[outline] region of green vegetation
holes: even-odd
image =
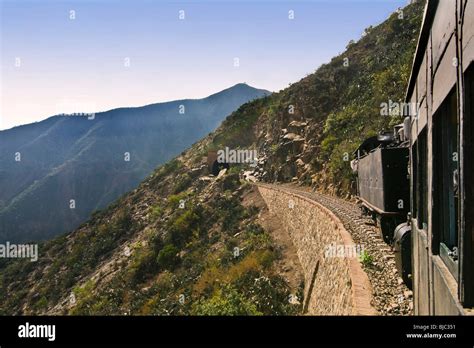
[[[363,140],[402,121],[402,116],[385,116],[381,114],[382,103],[403,102],[417,40],[423,9],[423,2],[418,2],[403,8],[403,19],[395,12],[386,21],[375,27],[369,27],[362,38],[356,42],[350,42],[345,52],[323,65],[318,70],[282,91],[243,106],[224,122],[223,129],[215,135],[213,142],[230,146],[248,147],[257,144],[268,143],[266,150],[269,157],[265,168],[270,174],[267,178],[272,181],[277,176],[279,181],[290,181],[294,175],[293,165],[298,155],[311,165],[309,173],[296,173],[302,183],[312,184],[311,176],[315,174],[318,178],[317,185],[321,188],[334,187],[338,193],[343,194],[353,191],[353,176],[350,167],[353,152]],[[306,145],[311,141],[312,146],[307,146],[299,149],[292,146],[286,146],[281,139],[281,129],[293,132],[289,126],[292,121],[303,121],[308,123],[308,127],[304,134]],[[293,113],[289,112],[289,106],[293,106]],[[256,136],[263,130],[261,137]]]
[[[181,192],[186,189],[191,185],[192,181],[191,177],[186,173],[178,177],[176,183],[174,187],[174,193],[176,194]]]
[[[324,126],[320,152],[318,158],[319,164],[328,163],[327,169],[328,181],[338,186],[341,191],[351,191],[350,184],[352,176],[346,154],[350,155],[364,139],[375,134],[382,129],[389,129],[394,125],[402,121],[402,117],[394,116],[382,116],[380,112],[382,102],[387,104],[390,100],[399,102],[403,101],[416,43],[417,33],[421,22],[422,2],[408,6],[404,11],[404,19],[399,19],[396,13],[381,25],[368,30],[369,34],[363,37],[359,42],[350,44],[346,53],[333,59],[328,65],[321,68],[320,74],[316,73],[313,77],[315,83],[319,82],[327,85],[319,87],[319,91],[333,94],[318,97],[325,97],[331,100]],[[348,66],[344,66],[344,58],[347,58]]]
[[[364,250],[360,256],[360,262],[366,267],[368,267],[372,265],[373,263],[373,258],[368,252]]]
[[[234,148],[244,147],[252,143],[257,139],[253,131],[253,127],[258,120],[260,115],[265,112],[267,106],[272,98],[272,96],[268,96],[243,104],[238,110],[234,112],[228,117],[226,119],[215,134],[213,141],[212,146],[216,148],[222,148],[223,146],[227,146]]]
[[[198,315],[262,315],[262,313],[257,310],[255,305],[246,299],[236,290],[232,286],[227,286],[222,289],[218,289],[212,297],[206,300],[197,302],[193,305],[191,314]]]
[[[103,313],[104,305],[139,314],[251,315],[274,314],[286,315],[299,313],[299,305],[290,304],[288,300],[290,293],[286,281],[273,273],[272,267],[273,261],[279,256],[274,251],[274,245],[269,235],[257,223],[247,224],[241,223],[259,213],[255,207],[243,208],[238,198],[225,191],[216,191],[205,206],[199,205],[190,197],[184,210],[174,205],[184,196],[174,195],[168,197],[169,207],[175,207],[170,218],[166,223],[166,234],[162,237],[153,234],[145,247],[134,249],[133,259],[125,268],[123,277],[120,272],[116,278],[114,291],[127,294],[123,297],[114,297],[114,301],[107,295],[111,288],[96,290],[93,299],[88,295],[90,286],[74,290],[78,293],[78,304],[71,313],[80,314]],[[238,238],[226,233],[218,235],[217,241],[208,237],[209,226],[216,226],[214,230],[230,230],[240,232]],[[225,247],[210,251],[211,245],[219,245],[221,241]],[[241,253],[235,255],[234,247],[242,248]],[[144,287],[148,288],[147,292],[135,291]]]
[[[156,206],[152,206],[150,210],[150,217],[152,221],[155,221],[161,217],[163,213],[163,208],[159,205],[154,205]]]
[[[124,207],[117,210],[112,220],[108,223],[101,223],[90,228],[87,233],[80,231],[76,231],[74,244],[69,244],[65,237],[60,237],[55,240],[39,246],[39,250],[43,250],[43,255],[54,255],[54,258],[40,257],[38,263],[33,263],[26,260],[20,260],[20,262],[11,261],[5,265],[0,278],[0,298],[6,294],[8,286],[20,287],[25,283],[30,272],[42,272],[40,273],[32,273],[37,283],[41,284],[40,298],[36,302],[32,310],[42,310],[47,308],[49,304],[58,301],[63,294],[68,293],[69,289],[78,281],[81,276],[87,274],[97,267],[100,262],[108,257],[118,244],[122,241],[135,229],[140,225],[133,224],[128,209]],[[10,308],[10,314],[14,308],[18,308],[18,303],[25,299],[28,294],[28,288],[23,291],[15,291],[16,296],[3,298],[0,302],[1,309]],[[61,276],[58,275],[62,269],[67,269],[67,272],[61,272]],[[50,262],[49,267],[42,270],[45,265]]]
[[[318,185],[322,188],[333,186],[339,194],[353,192],[353,176],[350,167],[353,152],[363,140],[402,121],[402,116],[381,116],[381,105],[390,101],[403,102],[417,40],[423,9],[423,2],[416,2],[403,9],[403,19],[395,12],[385,22],[375,27],[367,28],[363,37],[359,41],[350,41],[345,52],[323,65],[318,70],[282,91],[243,105],[227,119],[213,137],[213,146],[249,147],[269,141],[267,152],[270,158],[265,169],[270,172],[269,179],[284,177],[290,181],[294,175],[283,174],[296,160],[295,155],[302,155],[311,165],[311,171],[304,177],[300,177],[301,182],[311,184],[311,174],[319,177]],[[312,140],[314,147],[306,147],[301,154],[290,146],[282,146],[281,129],[287,129],[292,120],[300,121],[305,120],[310,126],[305,135],[306,141]],[[289,106],[293,106],[293,113],[289,112]],[[257,136],[262,129],[262,137]]]
[[[184,246],[192,237],[196,235],[200,235],[201,226],[202,218],[202,209],[199,207],[195,207],[191,206],[180,214],[173,220],[168,225],[169,234],[167,239],[172,243],[178,246]]]
[[[183,200],[184,201],[187,199],[188,195],[186,192],[181,192],[181,193],[168,196],[168,205],[173,209],[175,209],[179,207],[179,203]]]
[[[26,303],[30,314],[43,313],[59,302],[75,300],[64,314],[83,315],[140,314],[153,315],[282,315],[299,314],[300,305],[289,303],[290,289],[285,280],[275,273],[273,262],[280,257],[270,236],[262,227],[253,221],[260,210],[253,206],[245,207],[241,204],[242,194],[251,190],[251,186],[238,184],[239,195],[224,189],[224,185],[216,185],[204,203],[198,201],[202,192],[170,194],[165,200],[157,201],[142,213],[151,223],[140,241],[129,243],[130,237],[142,227],[133,217],[136,213],[131,211],[127,202],[134,202],[136,198],[130,197],[83,227],[67,237],[61,237],[44,245],[42,249],[48,255],[55,255],[54,259],[42,258],[39,265],[34,265],[30,262],[12,262],[1,266],[0,279],[0,313],[12,313]],[[100,272],[92,281],[91,274],[114,254],[116,260],[104,269],[104,274],[108,274],[105,282]],[[38,292],[35,296],[24,285],[30,276],[35,281],[34,285]],[[126,240],[130,254],[125,255],[121,246]],[[181,199],[187,201],[183,208],[179,204]],[[15,295],[6,297],[6,293]]]
[[[157,261],[158,265],[163,269],[168,269],[172,270],[178,263],[179,262],[179,258],[177,254],[179,250],[172,244],[168,244],[164,246],[164,247],[158,254]]]

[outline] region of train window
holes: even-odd
[[[459,157],[458,130],[457,99],[456,89],[454,88],[446,98],[436,112],[433,118],[433,170],[434,188],[433,195],[434,199],[433,210],[434,231],[433,249],[438,252],[454,275],[457,276],[458,243],[459,189],[459,170],[458,161]]]
[[[415,149],[416,154],[415,158],[416,162],[414,162],[416,166],[416,184],[415,189],[416,191],[415,195],[416,199],[415,203],[417,207],[416,209],[417,213],[418,228],[427,229],[428,217],[428,176],[427,170],[428,166],[427,137],[427,128],[425,127],[419,134],[417,138],[417,145]]]

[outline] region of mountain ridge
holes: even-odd
[[[240,82],[235,84],[220,91],[201,98],[188,98],[173,100],[156,102],[137,106],[120,106],[109,109],[102,111],[96,111],[92,113],[82,112],[79,110],[76,112],[77,116],[65,113],[58,114],[46,117],[45,119],[40,120],[29,123],[14,126],[10,128],[0,130],[0,134],[3,132],[12,130],[16,128],[26,127],[35,125],[50,120],[60,117],[68,116],[71,117],[89,117],[88,115],[94,114],[95,115],[103,114],[119,110],[129,110],[140,109],[152,106],[174,103],[178,103],[186,101],[196,101],[209,99],[216,96],[221,95],[225,92],[244,86],[248,87],[252,89],[268,95],[275,92],[273,92],[262,88],[258,88],[251,86],[244,82]]]
[[[57,115],[40,122],[0,132],[0,160],[4,165],[0,172],[0,240],[20,241],[49,238],[77,227],[93,210],[99,209],[129,190],[137,184],[158,165],[178,154],[197,140],[217,127],[221,120],[243,103],[270,93],[240,83],[202,99],[188,99],[152,104],[140,107],[112,109],[106,112],[98,113],[94,117]],[[88,190],[86,185],[96,186],[101,193],[92,193],[86,197],[81,191]],[[68,208],[70,199],[81,205],[75,211]],[[64,190],[68,196],[56,194],[57,188],[68,186]],[[127,153],[133,166],[125,166]],[[52,216],[50,211],[59,210],[58,216]],[[20,161],[11,161],[19,153]],[[45,202],[39,206],[30,202]],[[182,104],[184,114],[179,113]]]

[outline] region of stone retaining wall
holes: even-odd
[[[339,219],[328,209],[316,202],[305,197],[271,185],[259,185],[258,188],[271,213],[276,215],[289,234],[296,248],[305,278],[305,309],[307,314],[316,315],[372,315],[377,314],[371,305],[371,289],[369,281],[357,258],[338,257],[337,254],[331,257],[326,254],[329,246],[353,245],[352,239]]]

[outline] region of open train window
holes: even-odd
[[[434,187],[433,196],[434,200],[433,209],[433,231],[434,235],[433,244],[433,250],[439,254],[453,275],[457,278],[458,268],[458,235],[459,213],[459,155],[458,132],[457,97],[456,90],[454,87],[433,116],[433,173]]]

